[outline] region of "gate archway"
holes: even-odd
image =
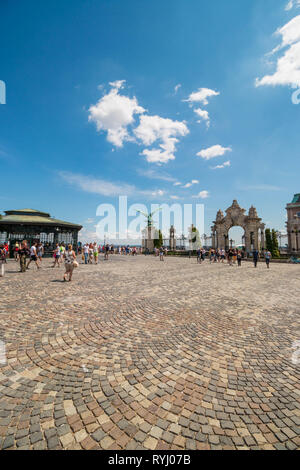
[[[262,219],[258,217],[256,209],[252,206],[249,210],[248,215],[245,214],[246,210],[241,208],[236,200],[234,200],[232,205],[226,210],[226,217],[221,210],[218,211],[216,219],[213,223],[212,230],[212,244],[214,249],[230,249],[230,242],[228,233],[231,228],[238,226],[244,229],[245,250],[249,254],[254,250],[263,250],[265,247],[265,224],[262,223]]]

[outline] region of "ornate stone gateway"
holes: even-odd
[[[236,200],[234,200],[232,206],[226,210],[226,217],[221,210],[218,211],[216,219],[212,228],[212,244],[214,249],[227,249],[230,247],[228,233],[232,227],[239,226],[243,228],[245,232],[244,236],[245,244],[245,249],[248,255],[254,250],[263,250],[265,247],[265,226],[262,222],[262,219],[258,217],[256,209],[252,206],[249,210],[248,215],[245,215],[246,210],[241,208]]]

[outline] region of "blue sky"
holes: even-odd
[[[235,0],[207,2],[203,0],[146,0],[44,0],[14,1],[2,0],[0,7],[1,22],[0,39],[0,79],[6,83],[6,104],[0,106],[0,159],[2,171],[0,199],[0,210],[28,207],[49,211],[54,217],[84,224],[86,234],[93,236],[97,206],[102,203],[116,203],[118,195],[128,194],[129,203],[204,203],[207,234],[218,209],[226,209],[235,198],[247,211],[253,203],[267,225],[282,230],[285,224],[285,206],[299,190],[300,106],[297,91],[300,86],[300,2],[284,0]]]

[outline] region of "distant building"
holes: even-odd
[[[287,224],[288,244],[289,252],[292,254],[300,254],[300,193],[294,196],[293,200],[289,205],[288,203],[286,208],[287,212],[287,221],[286,226]]]
[[[82,226],[74,223],[62,221],[51,217],[50,214],[31,209],[22,209],[20,210],[13,210],[5,211],[5,215],[0,218],[0,242],[9,241],[12,248],[17,241],[27,240],[31,244],[36,241],[43,243],[46,252],[51,253],[56,243],[71,243],[77,250],[78,236],[78,232],[81,230]]]

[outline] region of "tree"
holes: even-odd
[[[163,244],[163,239],[161,230],[158,230],[158,237],[156,236],[154,240],[154,247],[156,248],[160,248]]]
[[[271,253],[273,258],[280,258],[280,255],[278,241],[275,229],[272,229],[272,248]]]
[[[198,249],[202,247],[201,240],[199,232],[197,228],[193,226],[192,229],[191,242],[192,240],[193,249],[197,250]]]
[[[272,253],[273,246],[272,241],[271,231],[270,229],[266,229],[265,233],[266,241],[266,249]]]

